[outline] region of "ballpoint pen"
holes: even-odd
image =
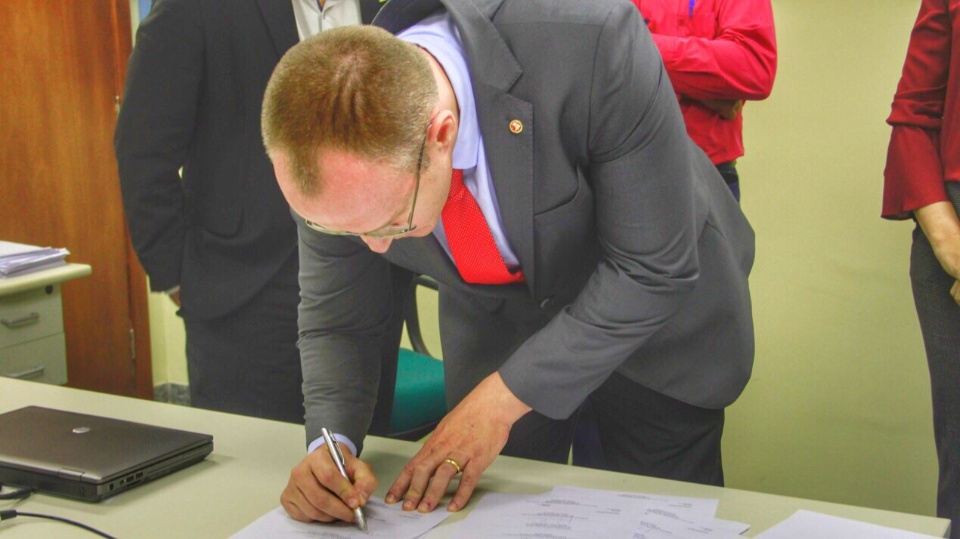
[[[345,460],[342,452],[338,444],[333,437],[332,433],[326,428],[322,428],[321,432],[330,454],[342,477],[349,480],[345,467]],[[361,508],[358,507],[353,509],[357,527],[362,531],[367,532],[367,525],[365,517]]]

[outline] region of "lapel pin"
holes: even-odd
[[[515,120],[510,121],[509,126],[511,133],[516,134],[520,134],[523,130],[523,125],[521,121],[517,119],[513,119]]]

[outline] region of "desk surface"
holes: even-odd
[[[286,483],[290,469],[302,459],[305,442],[301,426],[28,382],[0,378],[0,413],[28,405],[40,405],[213,434],[215,446],[212,454],[203,462],[94,505],[38,494],[20,502],[0,501],[0,510],[15,509],[26,512],[46,513],[79,521],[120,538],[187,537],[209,538],[228,537],[279,505],[279,495]],[[499,457],[483,476],[474,498],[463,513],[455,515],[428,535],[431,539],[451,537],[448,523],[461,519],[484,491],[538,494],[549,490],[556,485],[563,485],[720,499],[717,517],[751,524],[751,528],[744,536],[750,537],[789,517],[799,508],[944,537],[949,521],[935,518],[658,479],[503,457]],[[377,471],[381,484],[376,495],[383,496],[388,485],[419,444],[379,438],[367,439],[364,456]],[[73,526],[25,517],[0,522],[3,538],[30,537],[88,538],[93,536]]]
[[[6,295],[25,291],[85,276],[91,274],[92,270],[90,265],[69,263],[64,265],[12,277],[0,278],[0,295]]]

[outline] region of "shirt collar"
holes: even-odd
[[[444,12],[429,17],[397,35],[400,39],[418,45],[430,53],[442,66],[450,82],[459,106],[459,126],[456,144],[453,151],[452,162],[454,168],[468,170],[477,166],[479,153],[479,139],[480,133],[473,91],[467,65],[458,31],[448,13]]]

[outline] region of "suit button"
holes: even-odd
[[[540,302],[540,308],[545,309],[552,305],[553,301],[553,297],[549,297],[544,299]]]

